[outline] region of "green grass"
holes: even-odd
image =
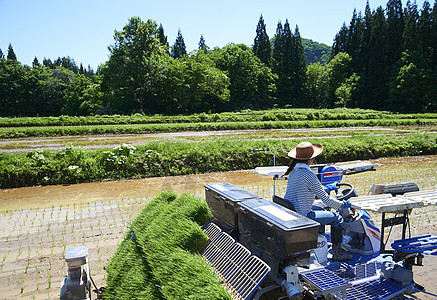
[[[225,122],[199,123],[181,123],[159,124],[144,124],[90,125],[59,126],[11,127],[0,127],[0,138],[44,137],[61,136],[93,135],[114,134],[139,134],[169,132],[192,131],[244,130],[267,129],[287,129],[310,128],[360,127],[385,126],[410,126],[414,125],[427,126],[433,126],[437,124],[437,118],[429,119],[390,119],[370,119],[358,120],[354,119],[322,120],[290,121],[280,121],[276,120],[264,121],[249,121],[237,122],[233,121]]]
[[[210,114],[205,113],[189,115],[166,116],[160,115],[149,116],[138,114],[127,116],[114,115],[106,116],[72,117],[73,116],[45,117],[0,118],[0,138],[63,136],[68,135],[129,134],[183,131],[216,130],[267,129],[290,128],[309,128],[332,127],[361,126],[393,126],[416,125],[437,125],[437,113],[409,114],[398,114],[385,111],[379,111],[358,109],[276,109],[272,110],[231,112]]]
[[[74,116],[44,117],[26,117],[0,118],[0,127],[43,126],[67,126],[90,125],[129,124],[146,124],[169,123],[227,122],[232,121],[236,122],[257,121],[287,121],[310,120],[336,120],[341,119],[345,120],[350,119],[386,119],[390,118],[403,119],[437,119],[437,113],[400,114],[384,111],[380,111],[364,109],[349,109],[345,108],[325,109],[291,108],[293,109],[281,109],[261,110],[255,111],[249,110],[245,110],[237,112],[228,112],[208,114],[204,113],[188,115],[157,115],[149,116],[140,114],[128,115],[108,115],[80,117]]]
[[[253,148],[269,148],[271,153],[275,153],[277,165],[288,165],[289,161],[288,152],[302,140],[249,140],[226,138],[222,138],[210,141],[194,142],[173,141],[161,142],[151,142],[142,146],[121,145],[113,149],[90,151],[80,148],[68,147],[60,151],[49,151],[37,150],[24,153],[0,153],[0,188],[6,188],[37,185],[66,184],[118,179],[128,179],[182,175],[250,169],[260,166],[272,165],[272,157],[261,152],[248,152]],[[383,157],[427,155],[437,154],[437,133],[424,133],[422,134],[408,134],[400,136],[363,135],[356,136],[318,139],[308,139],[312,142],[324,145],[324,151],[318,158],[318,163],[335,162],[354,160],[362,160]]]

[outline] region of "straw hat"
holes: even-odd
[[[313,144],[309,142],[301,142],[294,148],[288,153],[288,156],[298,160],[306,160],[317,157],[323,150],[323,148],[321,145],[317,144]]]

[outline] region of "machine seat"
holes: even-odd
[[[274,195],[272,201],[273,199],[273,202],[278,204],[291,210],[295,212],[296,212],[295,208],[294,208],[293,204],[281,197],[276,195]]]

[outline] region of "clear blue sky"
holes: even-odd
[[[229,43],[243,43],[249,46],[253,44],[256,28],[260,15],[264,17],[269,37],[273,37],[279,20],[284,24],[287,18],[293,31],[297,24],[302,37],[330,45],[343,23],[349,24],[354,8],[361,12],[365,10],[366,0],[278,0],[274,1],[258,0],[219,0],[213,1],[175,0],[126,0],[120,1],[104,0],[0,0],[0,48],[6,56],[9,43],[11,43],[19,61],[30,66],[35,56],[42,62],[44,57],[54,60],[58,57],[69,56],[78,64],[82,63],[86,67],[90,64],[94,71],[100,63],[107,61],[109,52],[107,47],[114,42],[113,36],[114,30],[121,30],[130,17],[137,16],[144,20],[151,19],[162,24],[170,45],[173,45],[180,27],[188,52],[196,49],[202,33],[209,48],[222,47]],[[372,10],[380,6],[386,7],[387,0],[368,0]],[[418,8],[422,8],[424,0],[417,0]],[[431,7],[435,1],[430,1]],[[404,7],[407,0],[403,0]]]

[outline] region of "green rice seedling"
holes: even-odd
[[[181,248],[187,251],[194,253],[207,241],[207,236],[195,222],[186,218],[175,219],[178,221],[177,222],[173,221],[176,220],[170,216],[168,217],[161,217],[158,222],[153,223],[144,231],[134,230],[139,244],[143,246],[146,254],[152,267],[161,263],[163,258],[163,254],[170,251],[175,248]]]
[[[19,247],[17,255],[17,259],[16,257],[17,261],[22,252],[22,243],[20,240]]]
[[[162,284],[162,293],[168,300],[175,299],[202,299],[206,300],[221,299],[232,299],[228,293],[221,285],[220,279],[200,255],[194,255],[179,248],[174,248],[167,258],[166,263],[159,266],[153,271],[156,277]]]
[[[185,193],[180,196],[169,206],[169,210],[173,212],[179,214],[177,215],[188,217],[200,225],[204,225],[212,216],[212,214],[206,202],[193,195],[188,193]]]
[[[162,300],[166,299],[162,295],[153,277],[150,272],[150,268],[143,256],[140,248],[136,245],[134,236],[130,235],[133,233],[128,233],[125,239],[118,247],[116,252],[106,268],[107,272],[107,276],[106,281],[108,285],[104,292],[105,299],[151,299]]]
[[[138,289],[132,288],[132,284],[136,287],[136,282],[141,282],[142,274],[150,274],[150,280],[154,286],[154,292],[158,285],[162,288],[158,289],[160,295],[165,292],[165,298],[161,297],[155,299],[187,299],[186,295],[199,299],[230,299],[229,295],[223,289],[217,276],[199,255],[194,255],[208,238],[195,221],[202,222],[209,219],[211,215],[209,209],[203,205],[203,201],[187,194],[177,198],[175,193],[165,190],[147,204],[132,223],[130,229],[107,266],[108,299],[121,299],[120,294],[125,295],[126,300],[132,298],[134,293],[138,293]],[[180,280],[191,286],[186,289],[182,288],[178,290],[176,284],[172,285],[171,280],[166,274],[173,268],[172,263],[178,264],[180,268],[186,271]],[[130,284],[122,278],[124,273],[136,272],[137,266],[146,266],[149,272],[143,272]],[[204,263],[202,268],[195,267],[195,273],[188,273],[189,267],[193,259],[199,259],[199,263]],[[193,291],[200,286],[205,291],[203,296],[199,298]],[[147,287],[140,289],[143,297],[150,298],[150,292]],[[136,253],[140,254],[143,263],[135,262]],[[188,277],[200,277],[204,277],[197,282],[191,281]],[[168,259],[175,253],[175,258],[171,263]],[[119,285],[124,287],[122,291],[118,290]],[[210,273],[204,273],[199,270],[206,270]],[[216,276],[212,280],[210,276]]]
[[[193,235],[192,242],[201,237],[203,232],[196,233],[197,228],[194,221],[198,221],[203,224],[211,217],[211,213],[205,202],[200,199],[185,194],[177,198],[170,203],[159,208],[159,218],[155,214],[152,219],[147,213],[142,214],[133,222],[132,227],[140,244],[144,246],[148,240],[153,240],[156,238],[160,243],[164,243],[171,247],[178,245],[182,242],[187,242],[186,247],[193,252],[197,250],[202,244],[198,245],[191,245],[186,241],[191,241],[190,235]],[[158,202],[153,203],[153,200],[147,207],[155,204],[155,209],[151,208],[148,212],[152,212],[157,209],[155,203],[159,203],[160,198],[156,198]],[[169,195],[174,196],[174,192]]]
[[[22,273],[19,277],[20,290],[20,294],[22,294],[24,290],[24,284],[23,286],[24,282],[24,277]]]
[[[30,263],[30,261],[28,260],[25,268],[25,272],[23,273],[27,274]]]
[[[166,190],[162,191],[158,194],[143,208],[141,212],[137,217],[132,223],[131,227],[142,228],[146,228],[152,223],[154,219],[159,217],[161,213],[165,210],[169,203],[173,202],[177,198],[177,194],[172,191]]]

